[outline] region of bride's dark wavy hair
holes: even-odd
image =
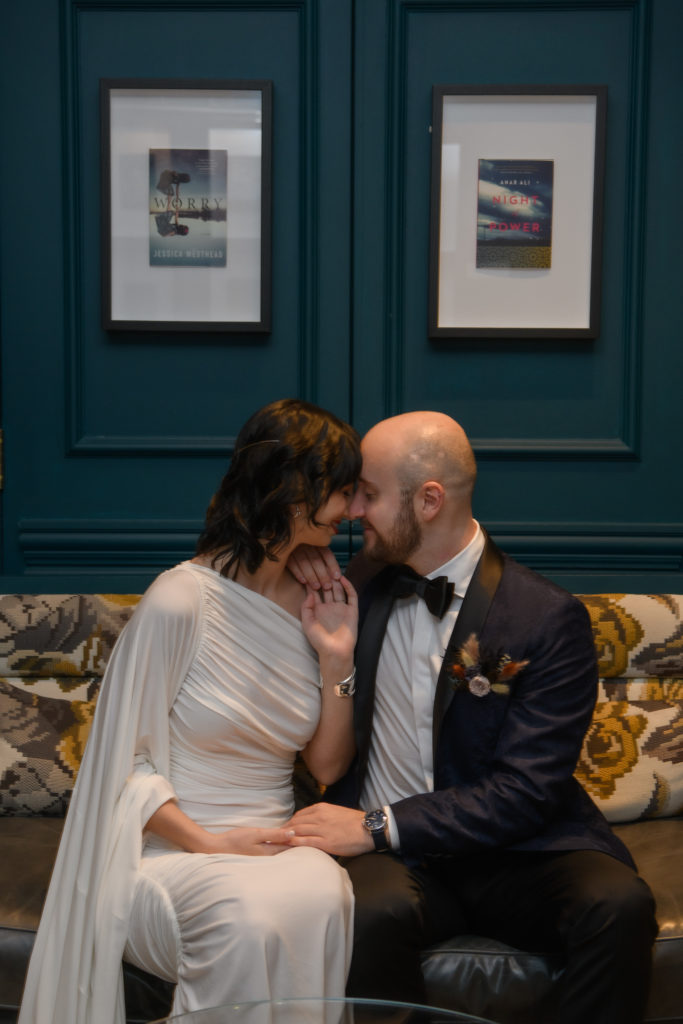
[[[213,555],[214,564],[227,555],[220,574],[232,577],[241,565],[250,573],[255,572],[265,559],[276,560],[278,552],[292,537],[292,505],[304,505],[310,522],[316,524],[315,515],[335,490],[357,483],[361,468],[360,439],[355,429],[332,414],[310,403],[295,399],[284,399],[270,403],[252,415],[238,435],[230,466],[208,508],[204,528],[198,539],[196,553]]]

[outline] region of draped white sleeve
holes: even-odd
[[[145,822],[159,806],[175,795],[169,781],[169,711],[191,663],[199,640],[202,596],[192,573],[180,567],[162,574],[148,590],[118,640],[105,673],[88,743],[71,801],[28,972],[18,1024],[125,1024],[121,959],[125,945]]]

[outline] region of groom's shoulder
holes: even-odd
[[[580,599],[565,588],[541,573],[523,564],[502,550],[503,567],[498,596],[510,602],[522,602],[526,608],[536,606],[546,614],[550,612],[571,609],[582,616],[587,613]]]

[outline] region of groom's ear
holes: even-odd
[[[429,480],[422,484],[415,497],[416,509],[416,513],[423,522],[430,522],[439,512],[443,506],[445,495],[445,490],[442,484],[437,481]]]

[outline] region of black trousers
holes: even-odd
[[[493,937],[514,947],[559,954],[565,963],[557,1024],[642,1024],[650,981],[652,948],[657,932],[654,900],[648,886],[632,869],[615,859],[598,851],[575,851],[556,853],[498,851],[465,858],[443,858],[417,868],[408,868],[399,857],[388,853],[371,853],[342,861],[351,876],[356,898],[354,952],[347,989],[349,996],[425,1003],[426,993],[420,966],[420,951],[433,943],[462,933]]]

